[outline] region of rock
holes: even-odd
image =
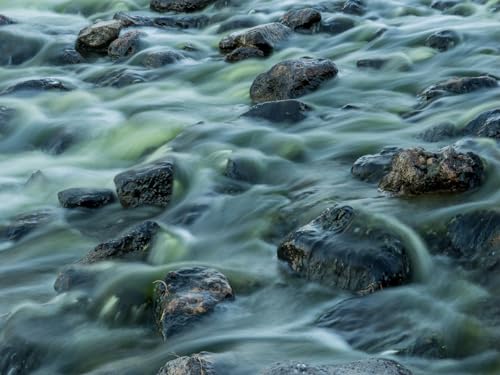
[[[250,183],[256,183],[259,179],[260,172],[258,167],[252,159],[238,158],[231,158],[227,160],[226,168],[224,174],[227,177],[234,180],[239,181]]]
[[[100,21],[81,30],[76,41],[75,49],[79,52],[83,54],[91,52],[94,53],[105,54],[108,52],[108,48],[111,43],[118,38],[123,26],[122,22],[115,20],[108,21]]]
[[[447,139],[451,138],[459,134],[459,133],[453,124],[448,123],[444,123],[428,128],[418,136],[426,142],[438,142]]]
[[[295,31],[302,32],[309,32],[318,31],[321,20],[321,13],[315,9],[311,8],[302,8],[288,11],[282,16],[281,21],[282,23],[290,28]]]
[[[278,123],[283,122],[296,123],[301,121],[306,118],[307,112],[311,110],[311,107],[304,103],[297,100],[282,100],[280,101],[273,101],[260,103],[250,108],[250,110],[242,114],[241,116],[265,119],[269,121]]]
[[[108,87],[121,88],[132,85],[146,82],[146,79],[138,72],[132,70],[126,69],[119,69],[114,71],[110,71],[106,70],[103,75],[94,78],[89,81],[96,84],[101,87]]]
[[[334,34],[339,34],[348,30],[355,27],[355,22],[351,18],[345,17],[340,17],[336,16],[338,17],[333,17],[328,19],[321,23],[320,30],[327,33]]]
[[[192,12],[199,11],[212,4],[217,0],[151,0],[150,4],[150,8],[155,11],[162,12],[174,11],[175,12]]]
[[[36,56],[45,46],[45,42],[40,35],[23,35],[23,33],[17,32],[9,28],[5,29],[0,29],[0,65],[10,66],[23,64]]]
[[[275,65],[268,71],[257,76],[250,89],[250,96],[253,102],[257,103],[277,100],[294,99],[316,90],[320,87],[323,82],[335,78],[338,72],[336,65],[330,60],[326,59],[304,58],[293,60],[286,60]]]
[[[261,50],[264,56],[270,55],[279,44],[288,38],[291,32],[291,29],[280,23],[270,23],[268,24],[260,25],[252,28],[233,33],[225,37],[220,41],[219,46],[220,50],[224,53],[229,53],[240,48],[249,48]]]
[[[100,208],[115,201],[115,196],[113,191],[108,189],[82,188],[69,188],[58,193],[58,199],[63,208],[77,208],[81,207],[88,208]]]
[[[136,15],[129,14],[124,12],[118,12],[113,16],[113,20],[120,21],[123,27],[140,26],[150,26],[150,27],[154,26],[154,18],[146,16]]]
[[[356,177],[364,181],[371,182],[377,182],[381,180],[383,176],[389,172],[394,155],[403,149],[396,147],[385,147],[380,153],[371,155],[365,155],[357,159],[354,163],[351,169],[351,173]]]
[[[444,30],[433,33],[425,40],[425,45],[429,47],[437,50],[440,52],[444,52],[452,48],[459,43],[459,37],[457,33],[453,31],[449,30]]]
[[[185,29],[192,28],[201,29],[207,26],[210,22],[209,17],[204,15],[200,15],[198,16],[166,17],[158,17],[154,19],[154,25],[152,26],[163,28],[176,28]]]
[[[108,50],[108,56],[114,59],[118,59],[128,57],[134,54],[139,50],[140,46],[140,39],[141,33],[137,31],[131,31],[124,34],[115,40],[109,45]]]
[[[71,65],[80,64],[85,62],[85,58],[77,51],[73,48],[72,47],[68,48],[64,48],[53,60],[53,64],[54,63],[58,65]]]
[[[202,353],[189,356],[185,356],[177,358],[166,363],[165,366],[160,369],[157,375],[216,375],[213,365],[207,353]]]
[[[40,140],[39,142],[35,142],[34,146],[39,148],[43,151],[55,155],[59,155],[63,153],[73,145],[76,143],[76,138],[75,134],[66,128],[58,129],[49,133],[48,137]]]
[[[6,26],[4,25],[14,24],[15,22],[13,20],[6,16],[0,14],[0,26]]]
[[[400,195],[418,195],[428,193],[463,192],[477,187],[482,183],[484,168],[481,159],[475,154],[471,152],[465,153],[459,153],[452,147],[448,147],[437,153],[429,152],[421,148],[416,148],[399,151],[393,158],[390,172],[383,177],[379,185],[380,189]]]
[[[222,33],[236,29],[251,28],[258,24],[257,20],[253,17],[249,16],[236,16],[225,22],[221,23],[216,33]]]
[[[494,109],[482,113],[475,118],[466,125],[462,132],[465,135],[470,135],[480,137],[487,137],[496,139],[500,139],[500,109]]]
[[[387,61],[386,59],[380,58],[372,58],[370,59],[362,59],[358,60],[356,64],[358,68],[365,68],[380,69],[384,66]]]
[[[443,96],[454,94],[464,94],[487,88],[493,88],[498,86],[497,80],[491,76],[483,75],[484,76],[472,77],[454,78],[431,86],[418,95],[423,101],[430,101]]]
[[[12,241],[17,241],[25,237],[39,228],[49,223],[53,218],[53,212],[49,210],[41,210],[39,211],[22,214],[15,217],[10,224],[3,228],[2,233],[2,237]]]
[[[261,375],[287,375],[292,374],[315,375],[412,375],[411,371],[406,368],[394,360],[386,359],[369,359],[367,360],[357,361],[339,365],[330,365],[316,366],[310,365],[300,362],[295,362],[283,364],[279,363],[268,369],[261,372]]]
[[[443,11],[453,7],[459,4],[459,1],[453,0],[436,0],[431,3],[431,8]]]
[[[218,271],[213,269],[202,267],[193,267],[189,268],[184,268],[168,273],[163,281],[157,283],[153,295],[154,304],[155,318],[158,328],[164,339],[169,338],[172,334],[176,333],[188,325],[192,324],[213,311],[217,305],[223,302],[234,298],[233,291],[226,277]]]
[[[41,358],[42,356],[39,350],[33,346],[24,342],[19,342],[15,344],[10,343],[2,344],[0,347],[0,374],[11,375],[28,375],[34,372],[41,364]]]
[[[21,82],[9,87],[0,94],[1,95],[16,94],[31,95],[47,91],[69,91],[72,89],[61,81],[56,79],[48,78],[44,78],[42,79],[37,79],[29,80]]]
[[[160,161],[126,171],[117,175],[114,179],[119,200],[123,207],[136,207],[144,205],[150,205],[163,207],[167,206],[171,198],[173,188],[174,176],[174,165],[170,162],[164,161]]]
[[[165,51],[150,52],[145,55],[142,61],[142,65],[148,68],[158,68],[162,67],[166,65],[173,64],[180,60],[184,59],[183,55],[175,51],[169,50]]]
[[[363,1],[359,0],[346,0],[346,1],[338,3],[337,8],[340,11],[344,13],[356,15],[363,15],[365,12],[365,6]]]
[[[240,61],[251,58],[264,58],[265,56],[263,51],[255,47],[239,47],[231,52],[225,57],[225,61],[232,63]]]
[[[277,254],[279,259],[286,262],[292,273],[307,280],[318,282],[326,286],[344,289],[361,294],[367,294],[383,288],[409,283],[411,276],[411,269],[410,260],[406,249],[399,239],[377,224],[368,224],[369,217],[365,214],[356,211],[348,206],[336,206],[326,210],[317,218],[306,225],[291,233],[278,247]]]

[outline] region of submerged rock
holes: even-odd
[[[13,20],[6,16],[0,14],[0,26],[8,25],[10,24],[14,24],[15,22]]]
[[[257,76],[250,89],[250,97],[255,103],[296,98],[318,89],[323,82],[335,78],[338,72],[336,65],[330,60],[326,59],[304,58],[293,60],[286,60],[275,65],[268,71]]]
[[[456,0],[436,0],[431,3],[431,8],[439,10],[445,10],[454,7],[454,6],[459,4],[460,2]]]
[[[11,121],[14,116],[16,112],[14,109],[2,106],[0,106],[0,131],[5,131],[8,126],[9,122]]]
[[[24,81],[9,87],[0,94],[0,95],[15,94],[21,94],[30,95],[46,91],[69,91],[72,89],[61,81],[57,79],[49,78],[44,78],[42,79],[36,79]]]
[[[89,208],[100,208],[115,201],[115,196],[113,191],[109,189],[83,188],[69,188],[58,193],[58,199],[63,208],[76,208],[80,207]]]
[[[497,80],[491,76],[483,75],[484,76],[472,77],[454,78],[431,86],[418,95],[423,101],[430,101],[443,96],[457,94],[464,94],[487,88],[493,88],[498,86]]]
[[[338,11],[340,11],[344,13],[356,15],[363,15],[365,12],[365,5],[363,1],[361,0],[345,0],[345,1],[338,3],[337,7]]]
[[[302,9],[297,9],[291,10],[284,14],[281,19],[282,23],[290,28],[295,31],[302,32],[309,32],[318,31],[322,16],[320,12],[313,8],[304,8]]]
[[[144,205],[150,205],[163,207],[167,206],[171,198],[173,188],[174,176],[174,167],[171,162],[163,161],[152,163],[126,171],[117,175],[114,179],[119,199],[123,207],[136,207]]]
[[[392,160],[390,172],[383,177],[379,185],[380,189],[400,195],[418,195],[428,193],[457,192],[463,192],[477,187],[482,183],[484,168],[481,159],[475,154],[471,152],[465,153],[459,153],[452,147],[448,147],[437,153],[429,152],[421,148],[416,148],[399,151]]]
[[[232,60],[235,61],[234,54],[238,54],[241,56],[245,54],[249,54],[254,57],[260,52],[264,56],[269,56],[280,43],[287,39],[291,32],[290,28],[280,23],[270,23],[268,24],[260,25],[252,28],[233,33],[223,38],[219,43],[220,50],[224,53],[233,54]],[[255,50],[251,54],[249,50]],[[240,49],[246,49],[243,51]]]
[[[159,51],[149,52],[145,54],[142,60],[142,65],[148,68],[153,68],[153,69],[176,63],[178,61],[179,61],[185,58],[181,53],[171,50],[167,50],[165,51]]]
[[[73,65],[83,63],[85,62],[85,58],[77,51],[73,48],[71,47],[67,47],[69,48],[65,48],[52,59],[53,63],[57,64],[58,65]]]
[[[264,52],[261,50],[257,48],[253,47],[241,47],[234,50],[225,57],[225,61],[227,62],[231,62],[231,63],[240,61],[251,58],[264,58],[265,56]]]
[[[121,88],[136,84],[142,83],[146,82],[146,78],[139,72],[133,70],[125,69],[120,69],[113,71],[105,71],[103,75],[94,78],[89,81],[96,84],[101,87],[108,87]]]
[[[193,12],[201,10],[210,5],[216,2],[216,0],[151,0],[150,4],[150,8],[155,11],[162,12],[172,11],[177,12]]]
[[[12,241],[17,241],[25,237],[39,228],[49,223],[54,217],[54,213],[49,210],[42,210],[18,215],[6,226],[2,230],[2,237]]]
[[[116,59],[128,57],[134,54],[139,50],[140,46],[140,39],[141,33],[137,31],[131,31],[124,34],[115,40],[109,45],[108,50],[108,54],[111,58]]]
[[[344,289],[361,294],[367,294],[383,288],[409,283],[411,276],[411,265],[407,251],[401,241],[384,228],[377,224],[369,224],[367,216],[348,206],[336,206],[326,210],[317,218],[306,225],[291,233],[278,247],[277,254],[279,259],[286,262],[290,270],[299,277],[333,287]]]
[[[13,65],[19,65],[24,63],[35,57],[44,48],[45,44],[43,38],[39,35],[25,35],[24,33],[16,32],[10,28],[4,29],[0,29],[0,65],[12,66]]]
[[[203,317],[212,312],[218,304],[234,298],[232,289],[226,277],[218,271],[213,269],[202,267],[192,267],[190,268],[184,268],[168,273],[163,281],[157,283],[154,292],[154,302],[155,318],[159,331],[165,339],[189,325],[199,320]]]
[[[83,54],[91,52],[94,53],[106,54],[109,46],[112,42],[118,38],[123,26],[122,22],[115,20],[108,21],[100,21],[81,30],[78,36],[75,47],[77,51]]]
[[[222,33],[233,30],[238,29],[249,28],[257,26],[258,22],[254,17],[250,16],[237,16],[232,18],[225,22],[221,23],[216,33]]]
[[[356,66],[359,68],[365,68],[380,69],[386,64],[387,60],[382,58],[372,58],[368,59],[361,59],[356,62]]]
[[[364,181],[371,182],[378,182],[384,175],[390,171],[392,160],[395,154],[403,149],[396,147],[386,147],[379,153],[371,155],[365,155],[357,159],[354,163],[351,169],[351,173],[356,177]]]
[[[451,138],[459,134],[458,130],[456,128],[453,124],[447,123],[443,123],[429,128],[422,132],[419,136],[422,139],[427,142],[438,142],[447,139]]]
[[[189,356],[185,356],[177,358],[166,363],[165,366],[160,369],[157,375],[216,375],[213,365],[207,353],[202,353]]]
[[[453,31],[449,30],[444,30],[433,33],[425,40],[425,45],[429,47],[437,50],[440,52],[444,52],[456,46],[459,42],[459,37],[457,33]]]
[[[480,137],[487,137],[496,139],[500,139],[500,109],[494,109],[482,113],[468,123],[462,131],[463,135],[468,135]]]
[[[114,19],[122,22],[125,27],[136,26],[142,26],[164,28],[178,28],[182,29],[195,28],[202,28],[206,26],[210,23],[209,17],[204,15],[172,16],[151,17],[138,15],[135,15],[122,12],[119,12],[114,15]]]
[[[4,344],[3,342],[0,348],[0,374],[11,375],[26,375],[30,374],[41,365],[42,361],[41,360],[43,356],[41,351],[32,345],[23,342],[14,344],[10,343]]]
[[[341,17],[337,16],[328,19],[322,22],[320,28],[321,31],[331,34],[339,34],[348,30],[355,27],[355,22],[351,18],[345,17]]]
[[[307,112],[311,110],[311,107],[304,103],[297,100],[282,100],[280,101],[273,101],[260,103],[250,108],[250,110],[242,114],[242,116],[249,117],[262,118],[272,122],[280,123],[281,122],[285,122],[294,123],[299,122],[306,118]]]

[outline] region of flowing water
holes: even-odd
[[[141,67],[135,57],[117,63],[104,58],[82,64],[61,66],[50,63],[56,51],[74,44],[79,30],[98,19],[110,19],[119,10],[151,15],[147,0],[0,0],[0,11],[18,23],[0,27],[0,91],[22,80],[52,77],[74,87],[74,91],[0,96],[0,105],[16,110],[13,119],[0,130],[0,216],[4,224],[19,214],[49,209],[56,217],[19,241],[0,243],[0,346],[20,342],[43,353],[33,374],[154,374],[169,359],[202,351],[213,352],[231,367],[230,374],[253,374],[275,361],[300,360],[312,363],[333,363],[376,356],[395,358],[418,374],[500,374],[500,314],[497,307],[500,280],[493,274],[488,283],[482,283],[444,256],[431,256],[421,231],[424,226],[444,223],[460,212],[500,206],[500,151],[494,139],[456,139],[427,144],[418,135],[428,127],[446,122],[462,127],[478,113],[498,106],[499,88],[440,98],[415,117],[404,117],[417,106],[417,94],[430,85],[454,76],[473,76],[484,72],[500,77],[500,13],[496,13],[496,1],[462,1],[448,12],[432,9],[428,0],[367,0],[367,14],[352,17],[357,26],[340,34],[294,34],[286,46],[266,59],[227,64],[216,48],[224,33],[217,33],[221,22],[237,15],[252,15],[260,24],[275,20],[292,7],[318,4],[312,1],[278,0],[237,1],[227,7],[208,7],[203,13],[214,19],[205,29],[142,28],[145,51],[168,47],[185,53],[187,59],[152,71]],[[410,246],[416,274],[411,284],[374,293],[351,311],[353,330],[336,330],[316,325],[317,318],[335,304],[352,297],[346,292],[328,289],[281,273],[275,249],[285,234],[337,202],[364,209],[396,230]],[[487,164],[487,180],[480,188],[468,193],[403,199],[381,194],[376,185],[359,181],[350,176],[350,166],[360,156],[388,146],[422,146],[433,151],[456,141],[461,149],[476,151]],[[236,298],[199,323],[164,342],[151,324],[150,311],[140,302],[130,308],[126,300],[143,301],[153,288],[153,281],[184,265],[209,265],[224,272],[234,287]],[[250,107],[249,88],[254,78],[281,60],[305,56],[331,58],[339,68],[339,76],[301,99],[315,109],[299,124],[273,124],[263,120],[238,117]],[[56,192],[69,187],[113,187],[113,177],[127,168],[167,156],[176,160],[175,196],[167,209],[141,208],[124,210],[117,203],[94,211],[61,209]],[[94,267],[100,276],[98,287],[57,295],[52,286],[60,268],[80,258],[100,242],[149,217],[161,223],[162,232],[151,253],[149,263],[105,263]],[[443,359],[397,354],[399,350],[429,331],[441,339],[448,351]],[[237,192],[226,193],[231,182],[223,173],[228,159],[241,158],[254,166],[254,182]],[[461,37],[456,47],[441,53],[424,45],[428,34],[450,28]],[[127,69],[146,81],[120,87],[102,87],[102,76]],[[381,70],[356,68],[356,60],[373,57],[390,58]],[[17,50],[29,55],[18,61],[8,53]],[[348,104],[360,107],[356,110],[342,110]],[[38,170],[44,175],[29,179]],[[334,15],[325,10],[323,19]]]

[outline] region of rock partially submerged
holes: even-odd
[[[139,50],[140,46],[140,39],[141,33],[137,31],[131,31],[124,34],[115,40],[109,45],[108,50],[108,55],[114,59],[118,59],[128,57],[134,54]]]
[[[316,90],[326,81],[335,78],[338,72],[336,65],[331,60],[325,59],[319,59],[303,57],[295,60],[286,60],[275,65],[268,71],[257,76],[250,89],[250,96],[253,102],[257,103],[278,100],[294,99]]]
[[[160,12],[166,12],[170,11],[179,12],[193,12],[201,10],[214,3],[217,0],[151,0],[150,4],[150,8],[155,11]]]
[[[410,281],[411,275],[411,265],[407,250],[401,241],[377,223],[369,224],[369,217],[348,206],[336,206],[326,210],[317,218],[306,225],[291,233],[278,247],[277,254],[279,259],[286,262],[292,273],[307,280],[318,282],[326,286],[344,289],[361,294],[368,294],[383,288],[404,284]]]
[[[297,9],[291,10],[285,13],[281,18],[281,22],[293,30],[299,32],[311,32],[318,31],[322,17],[320,12],[313,8],[303,8],[301,9]]]
[[[365,5],[363,1],[361,0],[346,0],[338,3],[336,7],[338,11],[349,14],[358,15],[363,15],[365,12]]]
[[[8,25],[10,24],[14,24],[15,22],[7,16],[3,15],[0,14],[0,26]]]
[[[151,17],[138,15],[135,15],[122,12],[119,12],[114,15],[114,19],[121,21],[124,27],[137,26],[142,26],[164,28],[178,28],[182,29],[195,28],[202,28],[207,26],[210,22],[210,18],[205,15],[172,16]]]
[[[386,64],[387,60],[383,58],[369,58],[365,59],[361,59],[356,62],[356,66],[359,68],[369,68],[376,69],[376,70],[380,69]]]
[[[152,68],[153,69],[162,67],[168,65],[173,64],[185,58],[181,53],[171,50],[165,50],[163,51],[155,51],[149,52],[145,54],[142,60],[142,65],[148,68]]]
[[[483,75],[476,77],[470,77],[454,78],[431,86],[418,95],[423,100],[427,102],[443,96],[465,94],[482,89],[498,87],[497,79],[487,75]]]
[[[283,122],[296,123],[301,121],[306,118],[307,112],[311,110],[311,107],[304,103],[297,100],[283,100],[279,101],[273,101],[260,103],[250,108],[250,110],[241,115],[247,117],[262,118],[272,122],[280,123]]]
[[[321,23],[320,30],[327,33],[335,35],[346,31],[350,29],[355,27],[355,22],[351,18],[344,16],[336,16],[326,20]]]
[[[459,42],[459,37],[457,33],[451,30],[443,30],[434,33],[429,36],[425,41],[425,45],[429,47],[437,50],[440,52],[444,52],[456,46]]]
[[[123,172],[117,175],[114,179],[119,200],[123,207],[127,208],[145,205],[150,205],[162,207],[166,207],[170,201],[173,189],[174,175],[174,167],[172,163],[167,161],[158,161]]]
[[[494,109],[482,113],[475,118],[466,125],[462,132],[464,135],[468,135],[480,137],[487,137],[496,139],[500,139],[500,109]]]
[[[223,302],[234,298],[233,291],[226,277],[218,271],[213,269],[202,267],[193,267],[189,268],[183,268],[176,271],[170,272],[166,275],[165,279],[157,283],[154,292],[154,304],[155,318],[159,331],[165,339],[181,330],[186,326],[194,323],[213,311],[217,305]]]
[[[49,210],[42,210],[18,215],[7,225],[2,229],[2,237],[12,241],[17,241],[25,237],[33,232],[37,229],[49,223],[54,217],[54,213]]]
[[[166,363],[159,371],[157,375],[216,375],[213,365],[208,354],[209,353],[200,353],[189,356],[185,356],[177,358]]]
[[[17,94],[30,95],[47,91],[69,91],[72,89],[61,81],[57,79],[49,78],[44,78],[42,79],[37,79],[29,80],[21,82],[9,87],[0,94],[0,95]]]
[[[71,65],[83,63],[85,62],[85,58],[77,51],[72,47],[68,47],[63,49],[51,60],[54,64],[61,65]]]
[[[379,153],[371,155],[365,155],[357,159],[354,163],[351,169],[351,173],[356,177],[364,181],[371,182],[377,182],[381,180],[385,174],[386,174],[390,171],[392,160],[395,154],[403,149],[396,147],[386,147]]]
[[[108,21],[101,21],[82,29],[79,34],[76,42],[75,49],[82,54],[91,53],[106,54],[111,43],[118,38],[123,26],[122,22],[118,20],[112,20]]]
[[[426,151],[421,148],[408,149],[400,151],[393,157],[390,172],[383,177],[379,185],[380,189],[400,195],[418,195],[428,193],[461,192],[476,188],[482,183],[484,170],[483,164],[480,158],[472,152],[464,153],[457,152],[453,147],[448,147],[437,153]]]
[[[58,199],[63,208],[77,208],[81,207],[86,208],[100,208],[115,201],[115,196],[113,191],[109,189],[85,188],[69,188],[58,193]]]
[[[431,3],[431,8],[443,11],[453,7],[456,5],[458,5],[460,2],[456,0],[436,0]]]

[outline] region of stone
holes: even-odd
[[[257,103],[278,100],[294,99],[316,90],[326,81],[330,80],[336,77],[338,70],[336,66],[331,60],[304,57],[296,60],[286,60],[275,65],[268,71],[257,76],[250,89],[250,96],[253,102]]]
[[[58,199],[63,208],[99,208],[112,203],[115,201],[115,196],[113,191],[109,189],[83,188],[69,188],[58,193]]]
[[[338,3],[337,9],[342,12],[348,14],[358,15],[363,15],[365,12],[365,6],[363,1],[359,0],[346,0],[346,1]]]
[[[457,33],[451,30],[443,30],[431,34],[425,41],[425,45],[429,47],[437,50],[440,52],[444,52],[456,46],[459,42],[459,37]]]
[[[350,18],[343,16],[335,16],[337,17],[332,17],[322,22],[320,27],[320,31],[335,35],[342,33],[346,31],[355,27],[355,22]]]
[[[241,115],[245,117],[260,118],[265,119],[271,122],[278,123],[286,122],[291,123],[296,123],[305,119],[307,114],[311,109],[311,107],[300,101],[291,99],[293,100],[286,100],[266,102],[260,103],[250,108],[250,110]]]
[[[431,86],[418,95],[422,100],[427,102],[443,96],[456,94],[454,95],[464,94],[483,89],[490,88],[494,88],[498,86],[497,80],[491,76],[485,75],[475,77],[470,77],[454,78]]]
[[[355,210],[349,206],[335,206],[325,210],[319,217],[288,235],[279,246],[277,251],[278,259],[285,262],[292,274],[307,280],[317,282],[328,287],[343,289],[360,294],[368,294],[384,288],[401,285],[409,282],[411,278],[411,265],[407,251],[400,239],[390,233],[388,229],[376,224],[368,224],[370,219],[366,214]]]
[[[109,45],[108,50],[108,55],[113,59],[118,59],[132,56],[139,50],[140,46],[140,39],[141,33],[137,31],[131,31],[124,34],[115,40]]]
[[[371,182],[377,182],[381,180],[383,176],[389,172],[394,155],[403,149],[396,147],[385,147],[380,153],[369,155],[365,155],[357,159],[354,163],[351,169],[352,175],[364,181]]]
[[[454,137],[460,133],[453,124],[447,123],[443,123],[429,128],[418,135],[423,140],[427,142],[437,142]]]
[[[104,74],[92,79],[91,82],[96,84],[101,87],[108,87],[121,88],[136,84],[142,83],[146,82],[146,78],[139,72],[133,70],[125,69],[119,69],[112,71],[105,71]]]
[[[255,47],[239,47],[231,52],[225,57],[225,61],[232,63],[244,60],[251,58],[264,58],[265,56],[263,51]]]
[[[7,16],[3,15],[0,14],[0,26],[6,26],[4,25],[14,24],[15,22]]]
[[[44,78],[42,79],[37,79],[29,80],[21,82],[9,87],[0,94],[1,95],[18,94],[27,95],[31,95],[40,93],[48,91],[69,91],[72,89],[61,81],[57,79],[49,78]]]
[[[42,356],[39,350],[32,345],[22,342],[18,342],[15,344],[9,343],[0,345],[0,374],[17,375],[28,375],[34,372],[42,363],[41,359]]]
[[[320,23],[322,18],[320,12],[313,8],[304,8],[298,9],[291,10],[285,13],[281,18],[281,22],[293,30],[299,32],[313,32],[319,30]]]
[[[356,66],[359,68],[369,68],[376,69],[376,70],[380,69],[386,64],[387,60],[382,58],[372,58],[368,59],[361,59],[357,61]]]
[[[23,64],[37,56],[45,46],[45,42],[40,35],[27,35],[18,31],[17,33],[14,28],[12,31],[11,28],[0,28],[0,66],[10,66]]]
[[[390,172],[383,177],[379,185],[379,189],[399,195],[418,195],[428,193],[451,193],[464,192],[477,187],[482,184],[484,167],[480,158],[472,152],[462,153],[458,152],[452,147],[447,147],[437,153],[426,151],[421,148],[415,148],[399,151],[393,158]]]
[[[108,21],[101,21],[82,29],[79,34],[76,42],[75,49],[82,54],[91,53],[106,54],[111,43],[118,38],[123,26],[122,22],[118,20],[112,20]]]
[[[459,1],[453,0],[436,0],[431,3],[431,8],[443,11],[453,7],[459,4]]]
[[[462,134],[465,135],[481,137],[487,137],[496,139],[500,139],[500,109],[492,109],[494,110],[489,110],[482,113],[469,122],[462,131]]]
[[[251,28],[258,25],[257,21],[254,17],[248,16],[236,16],[220,24],[219,29],[218,27],[217,33],[222,33],[233,30],[238,29],[242,29]]]
[[[119,200],[123,207],[136,207],[144,205],[150,205],[162,207],[166,207],[170,201],[173,189],[174,175],[174,167],[172,163],[167,161],[158,161],[126,171],[117,175],[114,179]]]
[[[163,28],[171,28],[188,29],[190,28],[201,29],[207,26],[210,22],[209,17],[204,15],[195,16],[170,17],[159,17],[155,18],[153,26]]]
[[[213,365],[208,354],[209,353],[200,353],[189,356],[185,356],[177,358],[166,363],[159,371],[157,375],[216,375]]]
[[[85,62],[85,58],[77,51],[73,48],[71,47],[67,47],[69,48],[64,48],[53,60],[54,63],[58,65],[71,65],[80,64]]]
[[[168,339],[172,335],[180,331],[187,326],[199,321],[200,319],[213,312],[217,305],[234,298],[233,290],[227,279],[223,274],[216,270],[204,267],[191,267],[189,268],[183,268],[168,273],[164,280],[158,281],[154,291],[153,299],[154,303],[154,313],[158,329],[164,339]]]
[[[168,65],[173,64],[185,58],[181,53],[171,50],[167,50],[165,51],[161,51],[149,52],[145,54],[142,61],[142,65],[148,68],[153,68],[153,69],[162,67]]]
[[[7,225],[3,228],[2,232],[2,236],[8,240],[13,241],[18,241],[32,233],[39,228],[49,223],[54,217],[53,211],[47,210],[40,210],[32,212],[18,215]]]
[[[166,12],[170,11],[179,12],[193,12],[202,10],[212,4],[217,0],[151,0],[150,4],[150,8],[155,11],[160,12]]]

